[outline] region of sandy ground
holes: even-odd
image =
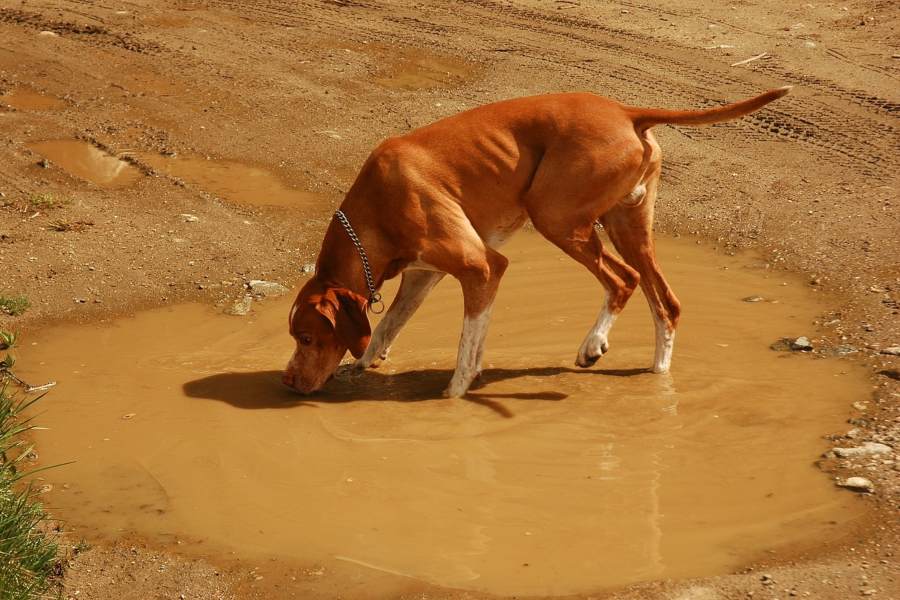
[[[90,320],[186,299],[228,304],[251,278],[296,282],[301,266],[313,260],[325,224],[367,153],[379,140],[479,104],[513,96],[563,90],[590,90],[634,104],[674,107],[704,106],[787,84],[798,86],[787,99],[740,122],[704,129],[658,128],[666,163],[656,222],[658,231],[713,240],[726,250],[749,247],[763,251],[771,267],[803,273],[834,309],[809,326],[814,345],[826,354],[839,347],[872,369],[872,400],[848,409],[856,441],[897,442],[900,359],[881,352],[900,343],[897,197],[900,16],[892,2],[870,0],[841,3],[734,2],[714,6],[692,0],[680,3],[555,1],[429,3],[359,2],[354,0],[125,3],[0,1],[0,92],[27,89],[63,100],[60,109],[0,111],[0,295],[25,294],[33,306],[21,317],[0,316],[0,326],[24,332],[55,320]],[[875,481],[875,493],[859,500],[871,504],[876,524],[851,543],[790,564],[773,558],[764,582],[760,570],[697,582],[665,582],[613,593],[616,598],[782,598],[792,593],[820,598],[900,597],[895,569],[897,470],[880,460],[827,460],[824,467],[836,475],[863,475]],[[212,565],[128,542],[98,546],[73,558],[65,592],[73,597],[116,598],[184,597],[288,597],[286,578],[256,578],[250,565],[223,564],[220,577]],[[267,169],[287,184],[316,195],[314,208],[301,211],[225,201],[213,188],[155,170],[146,153],[225,159]],[[130,187],[108,190],[72,177],[25,146],[30,142],[77,137],[129,160],[148,175]],[[473,597],[411,584],[409,597]],[[330,591],[310,586],[305,597],[329,597]]]

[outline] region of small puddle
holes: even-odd
[[[141,160],[156,169],[189,182],[231,202],[261,206],[274,206],[300,208],[320,208],[324,200],[320,194],[288,187],[275,175],[266,169],[228,160],[215,160],[198,157],[168,157],[155,154],[138,154]]]
[[[848,403],[869,394],[865,371],[848,362],[773,352],[767,346],[780,336],[805,334],[822,307],[802,284],[784,286],[761,271],[743,267],[747,259],[723,257],[684,241],[661,240],[659,257],[685,307],[672,372],[667,377],[643,372],[653,356],[653,332],[646,304],[637,294],[612,331],[610,353],[592,370],[572,367],[578,345],[601,305],[601,288],[586,271],[534,234],[521,233],[504,250],[512,261],[496,304],[486,352],[485,386],[463,401],[438,398],[453,368],[462,312],[458,284],[444,280],[398,338],[389,362],[357,379],[334,379],[326,395],[300,399],[280,387],[278,375],[293,348],[285,326],[292,296],[264,302],[247,318],[226,317],[208,307],[191,304],[154,310],[104,324],[52,327],[31,336],[19,355],[20,375],[30,381],[59,380],[59,386],[41,402],[40,424],[50,429],[36,434],[43,464],[78,461],[43,474],[56,486],[47,497],[57,516],[93,535],[133,532],[158,540],[201,539],[204,551],[250,558],[273,557],[309,564],[359,569],[352,582],[335,578],[335,594],[375,578],[374,569],[450,587],[509,595],[571,594],[652,579],[726,574],[772,551],[815,550],[823,539],[838,540],[864,510],[853,494],[839,491],[811,464],[826,448],[821,436],[844,427]],[[751,294],[780,302],[742,303]]]
[[[415,90],[442,87],[454,87],[462,84],[472,78],[476,70],[471,64],[456,58],[431,54],[415,49],[408,49],[398,52],[394,51],[385,65],[379,70],[379,74],[373,81],[384,87],[392,89]],[[380,59],[380,54],[375,56]]]
[[[86,141],[70,139],[52,140],[31,143],[26,146],[74,176],[105,188],[121,188],[132,184],[142,177],[142,173],[132,165],[114,156],[107,153]]]
[[[63,109],[66,105],[65,102],[51,95],[46,95],[25,87],[19,87],[6,94],[0,96],[0,104],[2,104],[23,111],[47,111]]]

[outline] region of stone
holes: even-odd
[[[770,345],[770,349],[783,352],[791,350],[792,338],[781,338]]]
[[[253,298],[250,294],[246,294],[243,298],[235,301],[230,307],[225,310],[225,313],[234,316],[244,316],[249,313],[252,305]]]
[[[200,219],[196,216],[192,214],[182,213],[184,214],[179,214],[179,217],[186,222],[198,222]]]
[[[812,351],[812,345],[809,339],[805,336],[801,336],[792,341],[790,346],[792,350],[797,351]]]
[[[838,480],[836,485],[849,489],[853,491],[869,493],[874,492],[874,484],[869,480],[865,478],[856,476],[858,477],[850,477],[845,480]]]
[[[760,296],[756,295],[746,297],[742,299],[742,301],[750,303],[754,303],[764,301],[764,298]]]
[[[45,30],[38,33],[39,36],[46,37],[56,37],[59,35],[53,31]]]
[[[288,288],[276,282],[261,280],[251,280],[247,286],[253,294],[263,296],[279,296],[289,292]]]
[[[305,274],[313,273],[315,270],[315,264],[311,263],[306,263],[308,264],[304,264],[301,268],[300,271]]]
[[[838,447],[833,448],[832,451],[836,456],[843,458],[848,458],[860,456],[880,455],[892,452],[892,448],[885,444],[874,442],[865,442],[862,446],[846,448]]]
[[[881,354],[889,355],[894,356],[900,356],[900,345],[896,345],[885,348],[881,350]]]

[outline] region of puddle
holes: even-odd
[[[154,154],[138,154],[139,158],[156,169],[189,182],[231,202],[263,206],[275,206],[299,208],[318,208],[322,206],[322,195],[289,187],[270,171],[234,161],[205,159],[200,157],[167,157]]]
[[[378,84],[391,89],[414,90],[433,88],[458,86],[472,78],[476,68],[464,61],[456,58],[431,54],[415,49],[409,49],[398,52],[394,49],[388,58],[379,55],[375,58],[380,61],[386,60],[387,64],[379,70],[379,75],[373,80]]]
[[[63,109],[66,105],[65,102],[51,95],[46,95],[25,87],[19,87],[6,94],[0,96],[0,104],[2,104],[23,111],[47,111]]]
[[[466,400],[440,400],[454,362],[462,312],[457,282],[444,280],[397,340],[390,362],[356,380],[332,380],[327,394],[301,401],[278,384],[279,371],[293,350],[285,324],[292,296],[262,303],[246,318],[224,316],[205,306],[185,305],[144,312],[111,323],[50,328],[31,336],[19,356],[20,376],[30,381],[59,380],[59,386],[42,401],[40,420],[50,431],[36,433],[43,464],[78,461],[44,474],[55,486],[48,499],[58,517],[97,536],[134,532],[158,540],[203,539],[202,550],[256,559],[267,556],[309,564],[358,567],[352,582],[335,580],[335,592],[377,577],[372,569],[451,587],[510,595],[546,595],[578,593],[645,580],[727,573],[772,551],[815,550],[823,539],[838,540],[863,513],[856,496],[838,490],[811,464],[826,447],[820,436],[844,427],[848,403],[869,393],[864,370],[849,363],[773,352],[767,346],[780,336],[807,333],[821,306],[802,284],[784,286],[736,258],[721,257],[688,242],[662,240],[658,254],[685,308],[670,377],[641,372],[653,357],[653,333],[646,303],[637,294],[611,333],[611,352],[591,371],[572,367],[578,345],[601,305],[600,287],[586,271],[534,234],[521,233],[504,249],[512,263],[500,291],[487,344],[485,385]],[[739,299],[757,294],[780,302],[745,303]]]
[[[105,188],[121,188],[132,184],[142,177],[142,173],[132,165],[98,148],[89,142],[71,139],[35,142],[28,144],[28,148],[46,158],[59,167],[75,177],[88,181]]]

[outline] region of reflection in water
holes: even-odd
[[[820,435],[842,425],[847,400],[867,392],[865,374],[847,363],[772,353],[767,344],[788,332],[803,330],[820,309],[801,285],[784,287],[742,267],[739,259],[719,257],[689,243],[660,242],[660,258],[686,309],[671,376],[647,372],[653,353],[653,326],[638,296],[611,332],[611,351],[594,370],[571,367],[578,345],[601,305],[600,286],[582,269],[538,237],[522,233],[505,249],[512,262],[496,302],[481,386],[462,401],[440,398],[453,367],[462,312],[461,296],[454,281],[443,281],[396,341],[389,362],[358,377],[336,377],[320,395],[298,396],[278,384],[279,370],[293,349],[284,322],[292,298],[264,302],[253,316],[236,320],[195,304],[149,311],[105,326],[60,326],[37,335],[21,355],[22,376],[32,380],[59,379],[59,388],[46,398],[41,422],[53,428],[37,439],[45,462],[79,461],[47,475],[71,484],[55,487],[50,499],[63,518],[90,531],[189,536],[247,557],[272,556],[322,564],[336,560],[449,586],[505,594],[567,594],[659,577],[697,576],[727,571],[767,550],[835,537],[861,510],[848,494],[839,494],[809,462],[823,450]],[[524,304],[516,301],[537,282],[553,293]],[[751,293],[779,299],[779,303],[741,303]],[[802,404],[791,390],[803,385]]]
[[[213,160],[200,157],[167,157],[155,154],[139,154],[142,160],[153,167],[170,175],[181,178],[225,199],[237,203],[267,206],[283,206],[297,208],[317,207],[322,205],[322,197],[314,193],[288,187],[277,177],[265,169],[233,161],[223,160]]]
[[[89,142],[71,139],[36,142],[29,144],[29,148],[48,159],[73,176],[89,181],[102,187],[117,188],[132,184],[141,177],[141,172],[126,162],[101,150]]]

